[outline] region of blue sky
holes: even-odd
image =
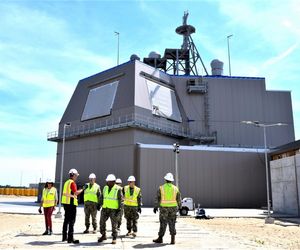
[[[226,35],[234,34],[230,41],[232,75],[243,76],[257,76],[266,77],[267,90],[291,90],[292,96],[296,139],[300,139],[300,89],[299,85],[300,41],[300,1],[243,0],[237,1],[226,0],[220,1],[125,1],[68,0],[63,1],[53,0],[38,0],[32,1],[22,0],[1,0],[0,5],[0,163],[1,170],[0,185],[25,185],[49,177],[54,177],[56,152],[56,143],[46,141],[47,132],[56,130],[61,117],[79,80],[116,65],[117,41],[114,31],[120,32],[120,62],[126,62],[133,52],[143,58],[151,51],[163,52],[166,47],[179,47],[183,39],[175,33],[175,28],[181,24],[184,10],[188,10],[190,14],[188,22],[196,27],[197,32],[193,37],[208,70],[210,61],[216,57],[224,62],[224,74],[228,76],[227,50]]]

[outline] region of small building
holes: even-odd
[[[272,193],[273,209],[274,213],[284,214],[294,216],[300,216],[300,202],[299,204],[300,196],[300,140],[294,142],[283,145],[274,149],[271,153],[270,172],[271,170],[271,185]]]

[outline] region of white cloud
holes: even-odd
[[[287,57],[291,54],[298,48],[299,44],[298,41],[297,43],[291,46],[287,49],[280,53],[274,57],[269,59],[263,63],[263,67],[268,67],[273,65],[274,64],[278,63]]]

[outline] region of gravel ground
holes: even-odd
[[[126,230],[124,220],[122,225],[121,238],[115,246],[110,245],[111,238],[104,244],[99,245],[96,241],[100,233],[86,235],[80,234],[84,229],[83,220],[83,216],[78,218],[75,226],[76,238],[81,240],[81,244],[76,246],[77,248],[102,249],[148,249],[160,247],[164,249],[300,249],[300,228],[296,226],[265,225],[263,219],[240,218],[216,218],[209,220],[198,220],[191,218],[179,218],[177,226],[177,240],[175,246],[169,245],[170,236],[166,234],[163,245],[152,244],[152,239],[156,237],[159,225],[157,215],[146,215],[140,217],[139,226],[139,235],[135,239],[124,237]],[[73,245],[60,242],[61,238],[61,233],[62,219],[53,219],[54,225],[54,235],[50,236],[40,236],[44,229],[43,216],[39,215],[24,215],[4,213],[0,213],[0,249],[51,249],[58,248],[63,249],[75,246]]]
[[[82,233],[85,228],[83,207],[81,205],[77,211],[77,217],[75,227],[75,237],[81,241],[79,245],[74,245],[61,242],[61,231],[63,220],[59,219],[53,218],[53,227],[54,235],[50,236],[44,236],[40,235],[44,232],[44,216],[37,213],[38,205],[34,202],[36,198],[32,197],[0,196],[0,249],[64,249],[68,248],[109,249],[144,249],[163,248],[164,250],[187,249],[300,249],[300,237],[299,218],[295,220],[296,224],[288,223],[276,220],[274,224],[264,224],[263,211],[247,210],[230,210],[226,209],[210,210],[210,212],[214,212],[216,216],[240,214],[240,218],[222,218],[216,217],[209,220],[197,220],[191,217],[179,217],[176,226],[177,230],[176,245],[169,245],[170,237],[167,230],[164,240],[164,244],[155,244],[151,241],[157,237],[157,233],[159,228],[159,221],[158,214],[154,215],[151,208],[143,208],[139,221],[139,230],[137,238],[125,237],[126,232],[126,223],[124,218],[121,228],[121,233],[116,245],[111,245],[110,228],[110,223],[107,223],[108,234],[109,238],[105,243],[96,243],[100,233],[84,235]],[[259,218],[242,218],[243,215],[259,214]],[[99,222],[99,213],[97,216]]]

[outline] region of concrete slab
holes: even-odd
[[[13,249],[17,248],[22,249],[64,249],[68,247],[96,249],[136,249],[151,249],[155,248],[172,249],[236,249],[251,249],[256,248],[262,245],[263,241],[258,239],[247,239],[234,235],[222,232],[222,228],[218,231],[205,227],[204,221],[192,219],[193,214],[186,217],[179,217],[176,226],[177,230],[176,245],[170,245],[170,237],[167,230],[163,244],[156,244],[151,241],[158,236],[157,235],[159,228],[159,215],[153,213],[152,208],[143,208],[139,221],[138,229],[139,229],[137,238],[125,237],[126,231],[126,222],[124,218],[116,245],[111,245],[111,229],[109,221],[107,224],[108,240],[100,244],[96,241],[100,234],[83,234],[84,227],[84,214],[83,207],[79,205],[75,227],[75,237],[80,240],[80,245],[75,245],[61,242],[61,231],[63,219],[58,219],[53,217],[53,225],[54,235],[50,236],[42,236],[41,234],[44,230],[44,219],[42,215],[39,215],[37,210],[38,206],[35,202],[35,198],[22,197],[8,198],[0,197],[0,212],[7,213],[5,216],[13,216],[9,213],[23,214],[21,216],[28,220],[21,229],[15,230],[8,225],[7,232],[1,232],[0,245],[0,249]],[[206,209],[206,214],[215,217],[253,217],[262,218],[266,215],[264,210],[258,209]],[[97,217],[99,221],[99,213]]]

